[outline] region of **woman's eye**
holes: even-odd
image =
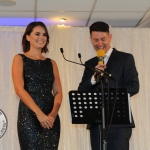
[[[37,33],[35,35],[39,36],[41,34]]]

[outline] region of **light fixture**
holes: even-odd
[[[16,4],[16,2],[12,0],[0,0],[0,6],[12,6]]]
[[[66,25],[62,24],[57,26],[63,26],[64,27]]]
[[[67,20],[64,18],[60,18],[60,22],[65,22]]]

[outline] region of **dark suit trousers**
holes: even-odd
[[[120,128],[112,127],[111,127],[108,137],[107,146],[107,150],[129,150],[129,140],[131,136],[132,132],[132,129],[130,128],[124,128],[118,127]],[[100,143],[99,132],[100,134],[99,130],[99,126],[97,125],[92,125],[90,129],[90,133],[91,143],[92,150],[100,150]]]

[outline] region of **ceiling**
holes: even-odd
[[[43,21],[46,25],[51,26],[56,24],[60,24],[60,18],[64,18],[67,20],[63,24],[67,26],[90,26],[93,22],[98,21],[102,21],[106,22],[113,27],[150,27],[150,0],[14,0],[17,4],[13,6],[0,6],[0,26],[26,26],[29,22],[34,21]]]

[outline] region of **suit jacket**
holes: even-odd
[[[119,88],[121,88],[126,87],[128,90],[128,94],[129,92],[131,97],[132,96],[139,92],[139,86],[138,73],[136,69],[134,59],[132,54],[127,53],[118,51],[114,48],[109,59],[107,63],[105,71],[111,74],[116,80]],[[91,85],[91,77],[93,76],[94,72],[94,71],[86,67],[85,68],[81,83],[79,85],[78,90],[82,91],[83,90],[96,90],[99,88],[100,84]],[[85,62],[85,65],[90,66],[94,68],[98,63],[98,58],[96,57],[93,58]],[[109,80],[109,88],[116,88],[116,84],[113,80]],[[125,127],[135,127],[134,122],[134,121],[129,125],[116,125],[116,127]],[[91,128],[89,124],[87,128]],[[104,86],[105,88],[105,85]]]

